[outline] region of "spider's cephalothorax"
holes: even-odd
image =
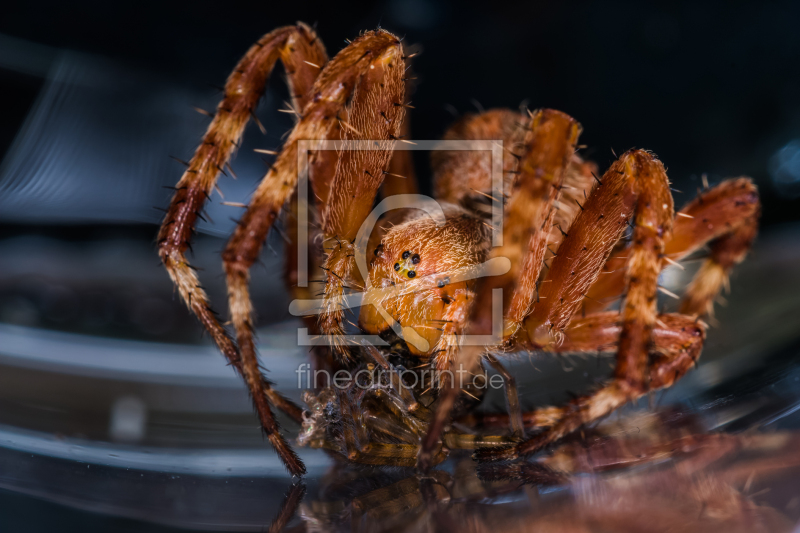
[[[303,411],[274,390],[260,371],[254,341],[248,274],[282,208],[297,209],[298,141],[311,141],[309,173],[319,229],[310,232],[313,244],[307,265],[297,264],[297,229],[288,224],[286,281],[298,302],[315,296],[296,282],[299,267],[321,276],[324,286],[320,315],[305,318],[308,329],[332,340],[330,353],[317,349],[316,357],[357,370],[383,369],[386,375],[362,388],[354,377],[344,388],[307,395],[313,413],[306,415],[303,442],[337,450],[356,462],[430,466],[455,447],[476,447],[479,461],[507,460],[530,454],[654,389],[670,386],[695,364],[702,348],[706,328],[697,318],[709,312],[732,267],[743,260],[757,232],[759,202],[756,188],[748,178],[732,179],[704,191],[676,215],[664,166],[650,151],[628,150],[599,177],[595,165],[576,156],[580,125],[564,113],[546,109],[524,113],[498,109],[464,117],[445,134],[446,139],[502,141],[503,193],[492,187],[492,163],[486,151],[434,152],[433,164],[438,218],[420,206],[386,213],[362,247],[359,234],[378,197],[417,192],[408,152],[393,150],[409,130],[404,122],[407,61],[400,39],[383,30],[365,32],[330,60],[312,29],[300,24],[271,31],[250,49],[228,79],[223,98],[203,140],[177,186],[159,235],[159,253],[181,296],[248,384],[263,430],[292,474],[303,474],[304,466],[280,433],[271,405],[302,423]],[[298,121],[255,192],[223,254],[235,343],[210,309],[209,302],[185,256],[195,221],[255,110],[273,66],[279,59],[284,65]],[[609,383],[565,406],[521,413],[513,378],[502,366],[502,355],[518,350],[617,352],[617,367]],[[509,436],[480,437],[448,427],[462,385],[441,377],[452,370],[480,374],[483,361],[495,368],[506,380]],[[438,371],[425,390],[408,388],[400,382],[389,350],[349,344],[345,332],[344,296],[355,289],[364,293],[358,325],[363,332],[393,338],[409,365]],[[656,307],[659,271],[708,243],[711,252],[686,291],[678,314],[659,314]],[[503,207],[502,245],[493,247],[490,211],[496,204]],[[465,333],[496,339],[481,347],[464,341]],[[497,324],[492,303],[502,294],[502,324]],[[319,141],[340,140],[343,150],[322,150]],[[606,312],[603,307],[622,297],[620,311]],[[481,423],[479,416],[462,418],[460,426]],[[369,141],[370,149],[359,149],[359,141]],[[526,439],[526,429],[539,429]]]

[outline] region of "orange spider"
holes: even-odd
[[[435,190],[444,218],[440,221],[415,208],[385,216],[370,237],[368,276],[357,269],[359,231],[381,193],[384,197],[416,191],[407,151],[394,153],[394,144],[404,133],[406,59],[400,39],[381,29],[364,33],[329,61],[320,41],[311,28],[300,23],[265,34],[246,54],[226,82],[224,97],[200,145],[177,186],[158,238],[159,254],[180,294],[248,385],[264,432],[292,474],[301,476],[306,469],[282,436],[270,407],[274,406],[300,422],[303,410],[273,390],[259,367],[253,336],[253,311],[248,289],[249,271],[284,206],[297,210],[298,141],[312,141],[308,170],[320,229],[309,234],[323,244],[304,266],[297,263],[297,232],[290,227],[286,276],[296,299],[313,299],[308,289],[296,285],[298,267],[324,274],[324,296],[319,317],[306,317],[307,328],[330,339],[333,350],[319,352],[347,369],[368,361],[390,369],[386,350],[349,344],[345,332],[345,299],[355,286],[366,290],[358,325],[365,334],[396,335],[395,343],[409,357],[441,372],[458,368],[477,372],[485,360],[505,376],[512,433],[516,438],[505,445],[479,448],[474,455],[481,461],[512,459],[532,453],[654,389],[670,386],[697,362],[706,332],[698,317],[709,311],[731,268],[743,259],[756,234],[760,205],[755,185],[746,177],[727,181],[701,194],[676,215],[665,169],[652,152],[628,150],[600,177],[576,153],[580,124],[562,112],[546,109],[526,114],[499,109],[464,118],[447,132],[446,139],[503,141],[504,195],[493,189],[485,151],[434,152]],[[223,254],[235,343],[217,319],[185,255],[196,218],[237,146],[277,60],[284,64],[298,121],[251,200]],[[563,406],[522,414],[512,378],[500,365],[503,354],[523,350],[558,352],[611,350],[617,353],[616,371],[608,384]],[[429,415],[419,418],[417,441],[404,447],[422,470],[442,458],[443,437],[461,388],[452,380],[442,379]],[[709,242],[711,253],[687,290],[679,314],[658,314],[656,307],[659,271]],[[501,290],[504,304],[501,340],[485,346],[464,345],[464,335],[492,332],[492,297]],[[372,457],[370,436],[358,431],[347,438],[348,457],[392,465],[392,449]],[[485,213],[492,204],[503,205],[502,246],[491,247],[493,227]],[[326,140],[372,142],[371,150],[322,150]],[[497,258],[506,266],[496,275],[479,279],[473,269]],[[416,413],[418,394],[399,391],[404,414]],[[621,311],[603,312],[605,304],[624,294]],[[534,427],[545,428],[526,440],[523,431]],[[393,399],[379,408],[390,412],[396,405]],[[619,241],[631,226],[630,241]]]

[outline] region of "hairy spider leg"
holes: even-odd
[[[511,337],[521,325],[536,299],[537,285],[556,212],[554,206],[559,199],[567,169],[575,150],[581,127],[573,118],[559,111],[545,109],[534,112],[531,118],[529,130],[524,140],[517,178],[510,192],[504,214],[503,245],[492,249],[490,255],[497,257],[508,257],[515,266],[505,275],[487,279],[481,291],[482,295],[488,294],[486,290],[501,286],[504,290],[504,299],[509,301],[505,316],[504,337]],[[476,306],[476,313],[484,315],[491,306]]]
[[[413,162],[412,154],[412,150],[395,150],[392,155],[388,170],[384,175],[384,180],[380,192],[381,198],[402,194],[415,194],[419,193],[419,187]],[[411,138],[410,122],[408,113],[406,113],[401,123],[398,138],[400,139],[407,140]]]
[[[694,362],[698,358],[705,336],[705,325],[691,317],[672,313],[658,315],[653,331],[653,343],[650,353],[657,362],[649,367],[649,382],[652,388],[656,383],[670,383],[677,380],[676,370],[683,373],[688,369],[686,356],[690,356]],[[555,353],[567,353],[584,352],[593,354],[610,353],[617,349],[621,329],[620,316],[617,311],[590,314],[582,318],[575,318],[565,330],[562,345],[548,347],[548,351]],[[537,429],[554,426],[568,414],[573,405],[579,405],[590,397],[584,396],[575,400],[569,407],[557,406],[546,406],[522,413],[525,429]],[[458,421],[470,426],[500,427],[509,425],[509,415],[504,413],[472,413]],[[671,381],[667,379],[670,372],[674,373]],[[519,349],[531,348],[522,344]]]
[[[748,253],[757,234],[760,211],[759,197],[754,184],[748,179],[726,181],[725,189],[730,188],[744,193],[744,198],[734,207],[750,207],[744,218],[738,219],[734,216],[724,222],[730,231],[709,243],[710,253],[686,291],[680,309],[681,313],[689,315],[713,315],[713,303],[722,288],[729,290],[729,275],[734,266],[742,262]],[[671,253],[668,247],[666,254]],[[700,224],[704,222],[701,217]]]
[[[542,347],[557,343],[588,289],[597,279],[600,269],[605,262],[614,245],[623,233],[634,210],[637,197],[635,179],[620,159],[604,174],[603,181],[594,188],[561,244],[539,289],[538,302],[534,303],[532,311],[525,320],[525,329],[518,332],[517,343],[527,335],[532,344]]]
[[[286,240],[284,263],[284,278],[294,300],[312,300],[320,297],[323,293],[325,277],[322,267],[324,259],[320,238],[321,215],[327,203],[331,184],[337,168],[338,154],[336,150],[314,150],[308,152],[308,175],[310,187],[308,189],[306,220],[299,220],[299,189],[295,190],[290,199],[283,227]],[[316,371],[324,371],[332,374],[339,370],[329,348],[319,344],[311,347],[310,352],[314,376],[324,375]],[[305,315],[302,319],[311,336],[315,337],[321,334],[317,315]],[[338,123],[332,127],[331,138],[336,141],[341,138],[342,125]],[[306,246],[306,262],[303,266],[299,261],[300,245]],[[299,234],[301,224],[306,224],[306,243],[300,243]],[[300,285],[300,267],[305,268],[306,276],[305,286]]]
[[[743,260],[749,250],[757,232],[760,205],[757,188],[750,178],[741,177],[727,180],[708,190],[703,191],[677,214],[673,224],[672,237],[666,242],[661,268],[675,263],[709,243],[711,252],[686,292],[679,312],[686,314],[701,315],[712,313],[714,300],[722,287],[727,287],[728,276],[733,267]],[[598,280],[589,290],[581,308],[586,314],[600,311],[623,293],[625,284],[625,266],[631,246],[627,246],[614,252],[606,263]]]
[[[355,240],[360,228],[371,212],[379,189],[383,184],[404,115],[405,92],[403,51],[401,43],[388,33],[382,32],[385,42],[383,48],[372,53],[346,110],[349,124],[342,133],[344,139],[328,203],[322,217],[323,246],[326,254],[323,268],[326,274],[323,309],[318,320],[322,333],[328,335],[338,355],[345,359],[350,356],[344,344],[344,310],[342,302],[349,283],[363,289],[363,274],[357,270]],[[375,149],[365,149],[358,143],[369,143]]]
[[[309,93],[309,101],[303,109],[302,114],[272,166],[257,188],[247,209],[223,252],[223,260],[227,281],[230,311],[245,369],[245,378],[251,388],[256,386],[258,363],[253,335],[252,304],[249,294],[249,269],[257,260],[266,238],[281,209],[290,198],[296,188],[298,177],[298,140],[309,140],[321,143],[338,132],[335,128],[342,112],[364,74],[390,50],[396,50],[400,45],[395,36],[381,30],[365,33],[333,58],[320,72]],[[281,438],[272,444],[280,447],[282,456],[291,457],[293,453]],[[290,470],[302,471],[299,461]],[[269,424],[269,418],[264,414],[262,424]],[[269,406],[264,404],[264,413]]]
[[[567,114],[545,108],[532,113],[529,121],[520,123],[522,116],[506,111],[492,111],[463,120],[445,137],[472,137],[501,136],[509,139],[514,160],[520,159],[515,171],[506,173],[515,176],[511,184],[508,202],[505,207],[502,246],[490,250],[491,257],[507,257],[513,268],[504,275],[483,280],[475,306],[468,308],[471,315],[471,332],[491,332],[492,289],[501,288],[504,292],[504,302],[510,300],[506,313],[504,336],[509,336],[518,329],[536,295],[537,283],[554,217],[554,204],[558,200],[567,168],[572,160],[581,126]],[[476,192],[491,191],[490,172],[473,176],[469,167],[476,155],[465,152],[441,157],[436,166],[440,173],[438,187],[446,196],[461,195],[460,201]],[[420,453],[420,468],[429,467],[430,447],[437,444],[459,390],[446,384],[441,390],[436,414]],[[512,430],[515,435],[522,436],[522,421],[515,381],[494,356],[488,356],[487,362],[503,375]],[[457,361],[462,366],[475,364],[479,360],[472,349],[466,351],[463,357],[459,357],[456,346],[449,346],[445,352],[437,353],[437,369],[452,368]],[[468,322],[463,322],[457,331],[464,331]]]
[[[278,451],[287,468],[294,474],[301,474],[306,470],[283,439],[269,407],[268,400],[286,411],[294,418],[299,420],[302,410],[275,392],[255,364],[242,358],[236,346],[211,310],[209,301],[185,255],[190,246],[191,234],[204,203],[213,190],[218,176],[238,145],[246,125],[254,113],[274,65],[279,60],[285,65],[291,94],[295,100],[304,100],[319,70],[308,63],[318,64],[326,62],[326,54],[324,48],[314,32],[304,24],[277,29],[261,38],[244,56],[226,82],[224,97],[205,135],[178,184],[158,236],[159,255],[185,303],[198,318],[232,366],[245,377],[265,433]]]
[[[626,153],[609,168],[573,224],[549,270],[547,279],[553,281],[543,287],[542,294],[547,300],[536,305],[525,323],[528,346],[540,349],[556,349],[563,342],[564,332],[588,287],[596,280],[622,230],[620,226],[633,214],[635,221],[632,250],[628,258],[626,279],[627,293],[620,315],[622,323],[617,354],[617,363],[612,384],[589,396],[589,414],[575,414],[560,421],[547,432],[521,444],[515,450],[499,453],[496,458],[530,453],[574,430],[584,421],[596,418],[645,393],[649,388],[648,355],[652,340],[652,331],[656,321],[656,302],[659,261],[664,248],[664,241],[670,234],[674,215],[668,180],[663,165],[651,154],[642,150],[633,150]],[[488,452],[481,459],[488,460],[495,456]]]
[[[648,388],[632,387],[619,374],[608,384],[593,393],[578,397],[565,406],[554,408],[550,407],[524,414],[524,418],[530,427],[548,427],[544,431],[514,446],[478,450],[473,457],[482,462],[515,459],[538,451],[583,426],[609,414],[626,403],[639,398],[648,391],[672,386],[676,381],[695,365],[700,355],[705,337],[705,326],[692,317],[676,314],[661,314],[656,318],[652,333],[652,343],[644,354],[651,357],[647,378]],[[562,345],[548,347],[551,352],[577,352],[581,351],[602,352],[619,345],[621,350],[626,323],[617,312],[607,312],[588,316],[573,323],[565,330]]]

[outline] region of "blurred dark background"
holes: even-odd
[[[269,30],[300,20],[314,24],[332,56],[361,31],[381,26],[404,37],[405,43],[423,51],[412,63],[416,82],[411,115],[412,138],[437,139],[460,114],[493,107],[554,107],[581,120],[586,154],[604,168],[617,154],[631,147],[651,148],[665,163],[677,190],[676,205],[690,201],[706,172],[712,185],[728,176],[749,175],[758,183],[763,200],[762,238],[780,233],[783,244],[797,243],[800,188],[800,2],[474,2],[419,0],[389,0],[370,3],[205,1],[45,2],[5,2],[0,17],[0,182],[0,352],[17,326],[166,343],[209,344],[176,297],[155,253],[155,234],[171,191],[183,168],[169,156],[188,160],[209,121],[192,108],[214,109],[228,73],[251,44]],[[239,180],[222,177],[219,184],[228,201],[246,201],[266,167],[252,147],[276,149],[292,121],[278,110],[288,93],[276,75],[258,112],[269,133],[264,137],[253,124],[233,165]],[[210,222],[200,224],[194,257],[217,308],[224,311],[225,297],[218,253],[241,210],[220,205],[216,194],[209,208]],[[103,529],[93,515],[53,505],[44,509],[26,497],[1,493],[0,526],[27,523],[29,530],[83,531],[90,525]],[[273,233],[252,284],[261,326],[286,319],[288,298],[281,290],[281,238]],[[427,154],[415,152],[418,174],[428,187]],[[136,525],[110,519],[104,525],[118,530],[137,529]],[[249,406],[243,401],[243,424],[251,424]],[[261,333],[262,349],[275,337]],[[7,376],[0,389],[10,390]]]

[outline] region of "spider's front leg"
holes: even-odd
[[[319,322],[322,333],[328,335],[338,354],[347,358],[347,351],[342,344],[344,314],[342,301],[349,282],[361,286],[367,273],[357,270],[355,241],[362,225],[372,211],[378,191],[384,181],[404,115],[405,84],[403,77],[405,66],[400,43],[396,39],[379,54],[372,54],[369,68],[362,76],[346,111],[348,123],[342,133],[343,141],[335,176],[331,185],[329,199],[322,216],[323,247],[327,253],[323,267],[327,277],[324,292],[323,310]]]
[[[350,97],[374,80],[371,71],[382,72],[388,57],[395,63],[395,71],[403,72],[401,45],[395,36],[380,30],[363,34],[329,62],[320,73],[309,94],[309,101],[272,167],[257,188],[245,213],[240,221],[223,254],[231,314],[243,362],[244,376],[252,392],[260,388],[260,371],[253,337],[252,304],[249,294],[249,269],[257,260],[267,235],[282,208],[295,190],[298,178],[298,140],[309,140],[320,142],[330,138]],[[257,408],[265,433],[284,459],[291,472],[298,473],[304,471],[302,465],[280,435],[266,401],[259,401],[260,395],[254,394]],[[394,117],[402,109],[402,102],[391,102]],[[354,100],[368,98],[369,91],[364,90],[365,96],[355,96]],[[337,197],[336,191],[332,188],[331,198]]]
[[[607,414],[627,402],[640,397],[657,383],[650,383],[649,355],[653,340],[653,329],[658,322],[656,311],[657,284],[664,244],[672,229],[673,205],[666,173],[662,164],[651,154],[641,149],[626,153],[607,171],[572,225],[551,266],[540,293],[540,301],[525,320],[525,333],[517,336],[517,343],[532,349],[557,351],[565,337],[565,330],[591,284],[596,280],[614,245],[621,235],[630,217],[634,213],[633,243],[628,257],[626,278],[627,294],[620,313],[621,327],[613,382],[590,395],[580,406],[574,406],[547,431],[511,448],[482,451],[475,456],[480,460],[512,459],[538,450],[584,424]]]
[[[178,184],[158,236],[159,255],[184,302],[198,318],[229,362],[246,379],[265,431],[279,452],[287,467],[294,475],[305,472],[303,465],[283,441],[268,405],[268,400],[282,409],[299,421],[302,410],[275,391],[257,368],[242,359],[236,346],[211,310],[209,301],[196,273],[185,257],[186,250],[190,248],[191,234],[205,202],[213,192],[217,178],[241,140],[246,125],[255,112],[257,104],[263,94],[267,80],[278,59],[285,65],[291,94],[297,108],[304,106],[319,69],[328,60],[324,48],[315,33],[303,23],[278,29],[264,36],[247,53],[227,80],[224,91],[225,95],[205,135]]]

